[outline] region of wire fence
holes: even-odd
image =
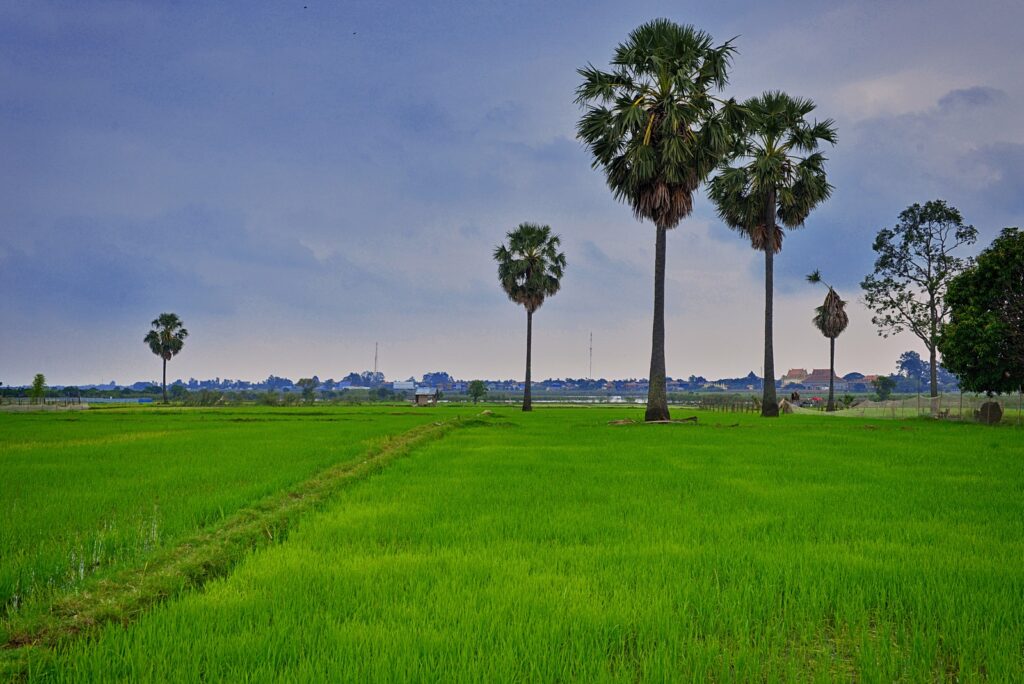
[[[882,401],[874,401],[866,400],[858,401],[847,407],[840,405],[837,411],[828,415],[863,418],[900,419],[923,417],[960,421],[975,421],[983,404],[993,401],[999,403],[1003,411],[1003,422],[1014,422],[1019,424],[1024,416],[1021,394],[997,396],[991,398],[983,394],[965,393],[947,393],[933,398],[925,395]],[[787,405],[787,412],[806,414],[819,414],[823,412],[824,406]]]

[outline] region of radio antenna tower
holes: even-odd
[[[589,362],[588,379],[593,379],[592,363],[593,359],[593,335],[591,330],[589,340]]]

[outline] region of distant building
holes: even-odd
[[[410,380],[405,381],[394,381],[393,386],[394,391],[410,391],[415,390],[415,382]]]
[[[786,374],[781,377],[781,386],[785,387],[790,384],[802,384],[806,385],[805,379],[808,377],[808,373],[805,369],[799,368],[792,369],[789,369]]]
[[[805,376],[801,384],[807,388],[813,390],[827,390],[829,386],[830,369],[814,369],[811,373]],[[832,375],[835,391],[846,391],[849,383],[837,375]]]
[[[419,406],[433,405],[437,403],[438,397],[438,389],[431,387],[421,387],[416,389],[414,403]]]

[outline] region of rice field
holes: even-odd
[[[699,417],[697,423],[609,425],[613,419],[642,418],[641,408],[548,408],[526,415],[503,406],[407,453],[372,476],[349,483],[323,507],[302,517],[283,541],[250,553],[228,574],[125,622],[62,638],[54,648],[25,649],[20,674],[31,681],[655,681],[846,680],[939,681],[1024,679],[1024,439],[1020,429],[929,421],[832,420],[818,416],[791,415],[768,421],[746,414],[676,412]],[[265,430],[247,442],[250,458],[274,441],[275,426],[299,441],[324,427],[310,420],[299,424],[243,424],[242,430]],[[381,409],[355,413],[383,431],[399,427]],[[176,418],[145,412],[143,428],[157,432]],[[61,426],[64,444],[101,436]],[[54,512],[50,524],[86,530],[88,525]],[[212,411],[193,414],[215,423],[228,414]],[[445,419],[454,412],[438,409],[423,415]],[[70,444],[63,458],[77,464]]]
[[[402,409],[369,412],[363,409],[283,410],[253,408],[209,411],[174,409],[84,411],[69,413],[0,413],[0,579],[0,618],[11,617],[29,604],[40,603],[79,587],[87,578],[114,568],[144,563],[153,552],[225,519],[238,509],[304,479],[323,468],[361,455],[372,442],[431,420],[431,416]]]

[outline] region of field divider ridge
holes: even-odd
[[[478,419],[463,420],[458,417],[419,426],[397,435],[385,436],[368,448],[361,458],[327,468],[305,481],[264,498],[232,514],[214,528],[197,534],[156,554],[142,566],[125,569],[96,580],[68,595],[57,599],[45,611],[14,617],[0,632],[0,668],[0,674],[22,671],[19,655],[32,648],[50,648],[66,639],[87,634],[108,623],[129,624],[150,607],[188,591],[200,588],[208,581],[225,575],[251,551],[284,541],[289,529],[302,514],[318,507],[345,485],[379,472],[388,464],[425,444],[440,439],[456,428],[484,423]]]

